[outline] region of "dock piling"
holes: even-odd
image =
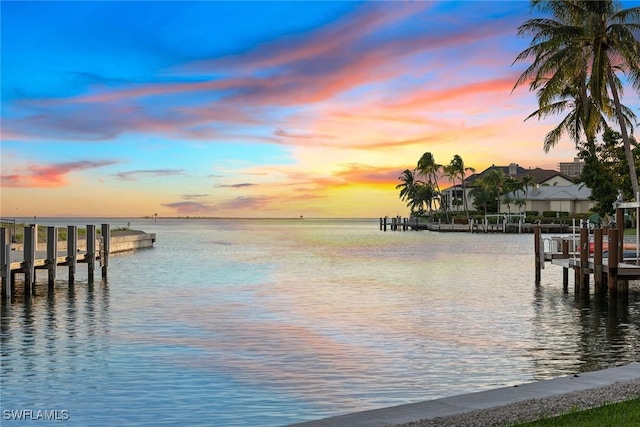
[[[613,296],[617,295],[618,285],[618,250],[619,242],[618,238],[619,234],[616,228],[609,229],[608,242],[608,284],[609,294]]]
[[[30,225],[24,227],[24,236],[23,257],[24,261],[23,266],[25,278],[24,287],[25,285],[25,295],[35,294],[35,264],[36,242],[36,232],[37,226]]]
[[[2,297],[10,300],[12,293],[11,268],[11,261],[10,257],[11,251],[11,242],[12,240],[11,229],[2,227],[0,230],[0,241],[1,245],[0,250],[1,284],[2,286]]]
[[[86,225],[86,255],[85,259],[87,263],[88,269],[88,280],[93,282],[94,278],[95,263],[96,247],[96,225]]]
[[[535,266],[535,284],[539,286],[541,279],[541,268],[543,261],[541,250],[541,228],[539,224],[534,225],[534,244]]]
[[[55,283],[57,268],[58,244],[58,232],[57,227],[49,226],[47,229],[47,246],[46,263],[46,267],[48,271],[48,283],[49,289],[53,288]]]
[[[604,289],[603,286],[603,230],[600,228],[596,228],[594,231],[594,294],[602,294]]]
[[[77,260],[77,239],[78,235],[77,230],[77,226],[67,226],[67,259],[69,282],[70,287],[74,285],[76,268]]]
[[[580,230],[580,273],[579,291],[581,294],[588,295],[589,293],[589,280],[590,276],[589,271],[589,254],[590,250],[589,245],[589,231],[587,227],[582,227]]]
[[[102,255],[101,259],[102,273],[102,278],[106,278],[107,276],[108,265],[110,249],[110,224],[101,224],[101,231],[102,241],[101,239],[102,247],[102,252],[101,250]],[[385,232],[386,230],[386,225],[385,226]],[[384,222],[386,223],[386,218]]]
[[[563,267],[563,292],[568,294],[569,271],[568,267]],[[563,240],[562,241],[562,257],[565,259],[569,259],[569,241],[565,239]]]

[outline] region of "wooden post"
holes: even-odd
[[[568,267],[563,267],[563,291],[564,293],[568,293],[568,285],[569,277],[568,273],[569,271]],[[569,259],[569,244],[568,240],[563,239],[562,242],[562,254],[564,259]]]
[[[74,285],[76,268],[77,258],[77,226],[67,226],[67,260],[69,280],[69,285],[70,287]]]
[[[624,231],[625,227],[624,214],[624,209],[620,208],[616,208],[616,217],[618,232],[618,268],[620,263],[624,263]],[[622,290],[623,293],[625,289],[628,289],[628,282],[626,279],[622,279],[618,278],[617,289],[619,294]]]
[[[58,243],[58,232],[56,227],[49,226],[47,229],[47,252],[46,261],[48,273],[48,284],[50,291],[54,286],[56,277],[57,269]]]
[[[95,263],[96,255],[96,229],[95,225],[86,225],[86,260],[88,268],[88,280],[93,282],[94,278]]]
[[[603,230],[600,228],[596,228],[594,231],[594,294],[601,294],[603,290],[603,240],[602,242]]]
[[[387,232],[387,217],[385,216],[383,220],[383,231]],[[103,225],[104,227],[104,224]]]
[[[383,229],[383,220],[381,216],[379,220],[380,224],[380,231],[384,230]]]
[[[541,227],[537,223],[534,227],[534,244],[535,266],[535,284],[539,286],[541,279],[541,265],[543,261],[541,251]]]
[[[580,289],[580,293],[583,294],[588,295],[589,291],[589,266],[588,262],[589,256],[589,232],[588,228],[584,227],[580,229]]]
[[[36,243],[35,226],[26,226],[24,229],[24,241],[23,252],[25,283],[25,296],[33,294],[35,295],[35,261]]]
[[[617,295],[618,271],[618,247],[619,243],[618,238],[618,229],[614,228],[609,230],[608,239],[608,286],[610,295],[613,296]]]
[[[624,262],[624,249],[623,245],[624,241],[624,209],[620,208],[616,208],[616,227],[618,231],[618,262]]]
[[[3,227],[0,230],[0,260],[1,276],[2,298],[10,300],[12,292],[11,273],[10,269],[11,259],[10,255],[11,253],[11,229]]]
[[[34,228],[35,247],[37,248],[38,238],[38,224],[34,223],[29,225]]]
[[[105,278],[107,277],[107,273],[109,257],[110,249],[110,224],[101,224],[102,246],[103,244],[102,253],[102,259],[101,263],[102,267],[102,277]],[[384,222],[386,223],[386,217]],[[386,230],[386,225],[385,226],[385,232]]]
[[[416,227],[416,231],[419,231],[419,221],[417,216],[415,219]]]

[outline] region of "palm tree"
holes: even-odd
[[[426,179],[426,183],[431,186],[438,196],[441,194],[440,188],[438,182],[440,172],[443,166],[435,162],[433,155],[429,152],[425,152],[418,161],[416,170]],[[448,220],[447,209],[446,204],[441,203],[439,208],[443,209]]]
[[[486,187],[490,189],[493,199],[496,200],[497,206],[497,213],[500,214],[500,196],[504,193],[505,185],[505,176],[502,170],[494,167],[489,170],[485,174],[482,178],[483,183]]]
[[[520,180],[522,185],[523,192],[524,190],[525,200],[528,196],[528,189],[529,187],[534,185],[535,180],[532,176],[528,175],[524,175]]]
[[[493,206],[495,202],[495,198],[492,189],[488,188],[483,182],[482,179],[477,179],[474,183],[470,191],[470,195],[474,197],[474,207],[479,211],[483,211],[485,216],[488,214],[490,206]]]
[[[443,168],[445,173],[449,178],[455,186],[455,180],[458,179],[460,180],[462,188],[462,198],[463,208],[466,213],[467,219],[469,219],[469,214],[467,202],[465,180],[467,172],[475,173],[475,169],[471,167],[466,167],[462,158],[456,153],[453,158],[449,164]]]
[[[580,132],[584,133],[588,144],[592,143],[595,134],[603,129],[604,117],[615,120],[620,128],[633,189],[635,196],[640,191],[636,170],[636,162],[631,149],[629,130],[634,131],[628,110],[620,102],[623,86],[616,72],[623,73],[634,89],[640,93],[640,41],[637,36],[640,25],[640,6],[622,10],[619,2],[612,0],[532,0],[533,7],[551,14],[553,18],[531,19],[519,27],[519,35],[532,34],[531,46],[517,56],[516,62],[532,56],[534,60],[516,82],[516,87],[530,80],[530,90],[540,89],[538,96],[539,110],[532,115],[542,116],[562,111],[569,105],[563,102],[573,97],[574,117],[568,117],[558,128],[570,131],[573,139]],[[559,140],[559,133],[552,131],[545,139],[545,150],[549,148]]]
[[[509,215],[511,214],[510,206],[513,202],[517,207],[518,203],[518,191],[524,191],[524,185],[521,180],[514,178],[511,176],[506,176],[504,180],[503,187],[504,196],[502,201],[507,205]]]
[[[399,196],[402,201],[408,201],[407,206],[411,205],[416,197],[417,186],[417,182],[413,171],[406,169],[401,175],[398,179],[402,181],[402,183],[397,185],[396,188],[401,190]],[[413,207],[412,212],[413,214]]]
[[[432,216],[433,212],[433,203],[439,200],[439,194],[431,183],[421,183],[417,186],[416,199],[416,205],[419,209],[420,212],[424,212],[424,205],[427,205],[429,209],[429,215]]]
[[[474,197],[474,205],[476,209],[484,211],[485,215],[490,212],[495,212],[500,213],[500,196],[504,193],[505,183],[505,176],[502,170],[491,166],[484,174],[474,181],[469,194]]]

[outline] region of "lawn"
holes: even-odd
[[[614,404],[609,404],[595,409],[574,412],[556,417],[543,419],[533,422],[518,424],[518,427],[546,427],[569,426],[592,427],[617,427],[640,426],[640,396],[638,398]]]

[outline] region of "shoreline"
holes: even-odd
[[[342,415],[292,425],[300,427],[357,427],[392,426],[396,427],[487,426],[526,422],[570,412],[575,409],[582,410],[594,408],[609,403],[615,403],[640,397],[640,361],[622,366],[507,387],[408,404]]]

